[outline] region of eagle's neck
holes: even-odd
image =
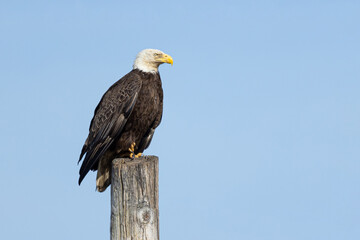
[[[151,62],[145,61],[142,59],[141,58],[137,58],[134,63],[133,65],[133,69],[137,69],[144,72],[149,73],[156,73],[158,72],[158,68],[160,64],[155,62]]]

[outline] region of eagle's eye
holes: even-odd
[[[158,53],[154,53],[155,58],[156,57],[158,57],[162,54]]]

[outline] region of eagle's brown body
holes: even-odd
[[[154,73],[144,72],[137,69],[134,69],[110,87],[104,95],[95,110],[93,118],[90,125],[88,137],[83,147],[79,162],[85,154],[85,157],[80,170],[79,185],[89,170],[98,170],[97,177],[97,190],[101,192],[105,190],[110,183],[111,171],[111,163],[114,158],[120,156],[129,156],[129,149],[132,143],[135,143],[134,154],[142,153],[149,145],[153,136],[155,129],[160,123],[162,117],[163,105],[163,91],[160,76],[158,72]]]

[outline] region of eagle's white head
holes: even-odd
[[[142,71],[144,72],[153,73],[157,73],[159,65],[163,63],[168,63],[172,65],[173,61],[172,57],[159,50],[155,49],[144,49],[138,53],[133,65],[133,69],[137,69]]]

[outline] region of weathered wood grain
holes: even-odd
[[[146,156],[133,160],[122,158],[114,159],[112,163],[111,192],[111,240],[159,240],[159,220],[158,197],[158,157],[154,156]]]

